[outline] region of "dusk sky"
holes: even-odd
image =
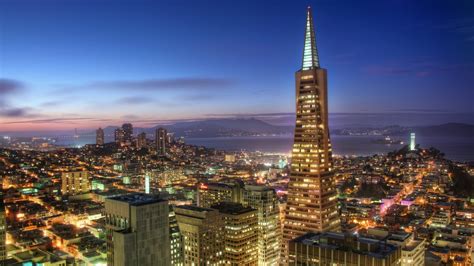
[[[306,6],[312,5],[321,67],[328,69],[330,113],[474,113],[474,1],[414,1],[404,0],[382,1],[340,1],[335,0],[317,1],[200,1],[196,0],[180,1],[48,1],[0,0],[0,131],[16,131],[87,128],[132,122],[139,126],[149,126],[170,121],[222,117],[279,117],[294,112],[294,74],[301,66]]]

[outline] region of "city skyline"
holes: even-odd
[[[231,6],[228,2],[216,5],[210,0],[198,4],[143,1],[133,5],[127,2],[110,5],[104,1],[66,4],[55,1],[36,3],[32,1],[1,1],[2,42],[0,53],[0,115],[1,131],[68,130],[75,128],[92,128],[131,122],[141,127],[177,121],[225,117],[293,117],[293,73],[300,60],[301,49],[294,40],[303,39],[301,11],[308,5],[315,6],[315,22],[323,27],[317,29],[316,36],[323,36],[318,48],[324,52],[320,61],[331,70],[329,99],[330,113],[403,113],[436,114],[473,113],[470,102],[474,53],[472,47],[473,21],[469,14],[469,1],[454,4],[438,1],[407,3],[365,1],[358,7],[345,7],[344,2],[306,1],[297,4],[286,1],[272,3],[243,1]],[[447,102],[443,95],[445,90],[454,91]],[[275,96],[268,100],[267,94]]]
[[[231,2],[214,0],[186,1],[44,0],[0,0],[0,265],[181,266],[259,266],[332,265],[403,266],[474,265],[474,113],[472,109],[472,39],[474,21],[467,2],[446,5],[440,1],[366,1],[355,6],[342,5],[343,1],[315,0],[295,4],[288,1]],[[455,18],[456,24],[445,24]]]

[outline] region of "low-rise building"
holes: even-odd
[[[415,239],[414,234],[404,233],[398,233],[396,234],[392,234],[387,238],[387,242],[397,245],[401,247],[401,254],[402,258],[401,262],[401,266],[412,266],[425,265],[425,247],[426,243],[425,240],[419,239]]]
[[[64,195],[73,195],[87,193],[90,191],[89,175],[87,171],[72,171],[68,172],[63,172],[61,175],[61,193]]]

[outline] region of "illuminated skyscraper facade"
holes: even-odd
[[[281,235],[281,228],[278,205],[278,199],[275,190],[271,188],[263,186],[246,185],[243,194],[242,202],[244,206],[248,206],[257,210],[258,222],[258,239],[257,243],[258,251],[258,265],[278,265],[280,257]]]
[[[184,265],[225,265],[225,240],[224,221],[221,215],[217,210],[188,205],[184,205],[182,206],[175,206],[174,209],[181,234],[183,238],[184,260]]]
[[[147,173],[145,176],[145,192],[146,194],[150,194],[150,175]]]
[[[120,145],[123,145],[124,143],[124,132],[122,128],[117,128],[114,132],[115,142]]]
[[[124,137],[123,137],[126,144],[129,145],[132,143],[133,137],[133,125],[130,123],[126,123],[122,125],[123,133],[124,133]]]
[[[156,128],[155,138],[157,153],[157,154],[161,155],[165,155],[167,151],[167,145],[168,141],[167,134],[167,130],[163,128],[158,128],[157,130]]]
[[[416,148],[416,140],[415,133],[410,133],[410,151],[414,151]]]
[[[311,8],[307,8],[307,16],[304,49],[302,68],[296,72],[296,122],[292,155],[290,178],[288,186],[288,199],[285,214],[283,253],[284,264],[288,262],[288,241],[309,232],[320,232],[338,230],[340,225],[337,209],[336,192],[332,161],[332,151],[329,134],[328,119],[327,70],[320,67],[314,32]]]
[[[96,130],[96,144],[99,145],[104,145],[105,142],[104,131],[102,128],[100,128]]]
[[[146,133],[145,132],[141,132],[143,133],[138,134],[137,139],[137,149],[141,149],[146,147],[147,143]]]
[[[242,184],[238,182],[234,183],[216,183],[211,182],[207,183],[202,183],[198,186],[197,193],[197,205],[201,207],[208,208],[214,205],[218,204],[222,202],[233,202],[240,203],[241,201],[243,190]]]
[[[169,227],[170,241],[171,265],[176,266],[184,266],[184,261],[183,238],[177,221],[175,211],[174,213],[174,208],[171,204],[169,207],[169,221],[170,225]]]
[[[258,217],[257,210],[250,207],[245,207],[239,203],[227,202],[223,202],[211,207],[218,210],[224,222],[224,235],[223,237],[225,241],[225,265],[257,265],[258,261],[258,245],[255,244],[258,240]]]

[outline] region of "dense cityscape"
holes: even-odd
[[[44,266],[107,265],[351,265],[390,266],[441,265],[474,265],[474,164],[449,160],[437,147],[424,147],[417,143],[417,134],[403,131],[404,136],[395,143],[401,146],[388,153],[369,156],[334,155],[330,138],[327,70],[320,64],[311,7],[306,12],[305,36],[301,66],[296,73],[296,117],[292,150],[287,153],[274,153],[254,151],[226,151],[187,143],[185,138],[176,136],[164,126],[156,127],[153,134],[137,130],[128,122],[115,129],[113,136],[108,136],[103,128],[95,129],[96,142],[79,147],[63,147],[46,138],[3,136],[0,142],[0,172],[3,188],[0,216],[0,259],[4,265],[39,265]],[[373,133],[345,132],[350,135],[371,134],[384,136],[384,131]],[[394,144],[388,136],[382,144]]]

